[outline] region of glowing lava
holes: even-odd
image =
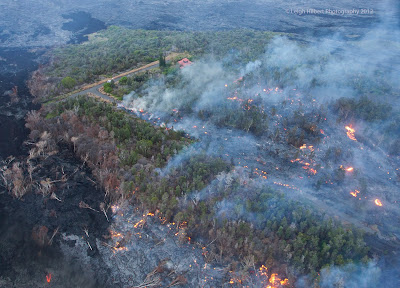
[[[382,202],[378,199],[375,199],[375,204],[378,206],[383,206]]]
[[[349,138],[350,139],[354,141],[357,141],[354,135],[355,131],[355,129],[354,129],[350,126],[345,126],[345,127],[347,131],[347,135]]]
[[[46,279],[47,283],[50,283],[51,281],[52,276],[50,273],[46,275]]]

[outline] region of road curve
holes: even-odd
[[[125,76],[129,76],[134,74],[156,68],[159,66],[159,61],[155,61],[139,68],[134,69],[120,74],[117,76],[99,81],[93,84],[88,85],[84,86],[81,90],[70,95],[70,97],[75,97],[79,95],[86,95],[84,94],[94,95],[99,97],[105,100],[113,103],[117,103],[119,101],[118,100],[114,98],[100,92],[99,93],[99,88],[103,86],[103,84],[112,79],[115,81],[117,81],[123,77]]]
[[[100,92],[99,93],[99,88],[105,83],[110,80],[118,81],[120,79],[125,76],[129,76],[137,73],[149,70],[155,68],[159,67],[159,61],[155,61],[146,65],[121,73],[114,77],[105,79],[91,84],[86,85],[80,88],[79,91],[75,91],[70,94],[69,97],[75,97],[79,95],[83,95],[88,94],[92,96],[96,96],[101,98],[106,101],[114,103],[120,102],[116,99]],[[186,54],[180,53],[172,53],[166,57],[166,61],[169,62],[174,58],[181,56],[183,57]]]

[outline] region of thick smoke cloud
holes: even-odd
[[[224,94],[223,90],[225,83],[233,82],[233,76],[228,74],[220,62],[204,59],[180,71],[181,82],[178,87],[168,88],[166,82],[169,79],[161,79],[154,81],[147,90],[145,97],[131,100],[134,95],[132,94],[124,97],[124,103],[127,107],[131,106],[136,109],[141,110],[158,112],[169,112],[175,108],[191,104],[194,100],[198,99],[198,108],[215,103],[215,104],[222,100]]]
[[[308,39],[307,43],[298,43],[286,37],[276,37],[266,48],[264,54],[254,61],[232,69],[208,56],[179,71],[180,83],[174,86],[169,85],[168,78],[153,80],[141,99],[132,93],[124,98],[124,105],[136,111],[142,110],[157,115],[171,115],[173,109],[188,111],[179,121],[168,125],[186,132],[201,140],[174,158],[162,172],[167,174],[170,169],[200,151],[227,159],[233,158],[237,171],[219,175],[217,180],[202,191],[195,191],[190,197],[197,200],[202,200],[212,196],[214,192],[236,178],[248,181],[252,171],[240,168],[246,165],[250,167],[258,167],[259,148],[270,147],[269,153],[286,148],[243,132],[217,127],[208,119],[200,119],[195,115],[202,110],[218,111],[232,94],[238,81],[244,81],[237,90],[243,99],[251,98],[258,94],[265,107],[280,107],[283,100],[293,98],[295,88],[296,100],[306,103],[301,109],[306,110],[311,107],[312,100],[329,107],[339,98],[357,99],[367,96],[380,103],[389,103],[393,110],[390,115],[396,115],[399,108],[396,104],[400,94],[400,34],[398,23],[392,15],[398,15],[398,9],[384,16],[381,24],[373,27],[364,36],[339,34],[326,39]],[[379,217],[379,237],[386,242],[385,233],[400,236],[390,218],[400,216],[397,206],[393,204],[394,192],[399,190],[395,169],[399,159],[390,157],[377,137],[367,137],[367,135],[379,135],[380,131],[391,123],[391,119],[373,123],[358,120],[356,124],[359,142],[353,142],[347,138],[343,125],[335,123],[337,116],[328,111],[329,117],[325,125],[329,135],[316,149],[316,161],[321,161],[327,172],[318,172],[318,178],[332,173],[336,164],[324,163],[323,156],[330,148],[340,148],[348,154],[342,163],[356,167],[357,175],[346,181],[334,191],[338,195],[334,202],[326,202],[324,207],[332,214],[348,218],[349,222],[368,232],[373,231],[363,223],[371,221],[371,215],[379,215],[373,200],[378,196],[384,203],[383,213]],[[376,262],[365,265],[350,265],[343,267],[331,267],[321,272],[321,287],[365,287],[374,287],[383,283],[386,273]],[[289,193],[294,198],[323,204],[323,191],[316,191],[312,178],[300,179],[283,170],[280,159],[269,157],[264,153],[265,163],[274,163],[268,167],[268,180],[271,185],[280,178],[297,188]],[[350,189],[358,189],[364,182],[368,184],[368,198],[365,202],[366,210],[354,213],[355,203],[349,194]],[[235,202],[224,200],[217,204],[218,215],[226,214],[235,209]],[[244,219],[256,221],[256,217],[244,209],[236,213]],[[278,113],[290,117],[291,108],[283,108]],[[394,7],[392,2],[385,2],[382,8]],[[399,134],[393,133],[392,140],[399,139]],[[256,84],[247,79],[259,79]],[[273,89],[267,94],[264,89]],[[280,166],[275,172],[275,164]]]
[[[344,97],[359,97],[375,86],[396,91],[400,90],[400,61],[398,56],[400,47],[400,31],[390,31],[379,27],[372,30],[361,39],[352,40],[338,35],[331,39],[323,39],[304,45],[299,44],[284,37],[277,37],[268,45],[266,53],[254,62],[247,63],[237,72],[232,73],[220,62],[207,57],[180,71],[181,82],[177,87],[169,88],[164,79],[157,80],[147,89],[145,97],[132,100],[132,94],[125,97],[125,105],[148,111],[166,112],[176,108],[196,104],[192,108],[196,111],[219,103],[225,99],[227,94],[225,84],[231,85],[234,80],[251,73],[257,75],[264,80],[266,86],[280,86],[287,90],[294,88],[300,89],[324,102]],[[253,87],[245,87],[249,92]]]

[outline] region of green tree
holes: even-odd
[[[68,77],[63,78],[61,82],[62,86],[67,89],[72,89],[76,84],[76,80],[71,77],[67,76]]]
[[[128,81],[128,78],[125,76],[123,77],[119,80],[119,84],[124,85],[126,85]]]
[[[161,53],[160,52],[159,60],[159,64],[160,68],[165,68],[166,66],[166,60],[165,56]]]
[[[103,85],[104,89],[105,92],[107,93],[111,93],[113,90],[111,83],[108,82]]]
[[[137,148],[142,155],[147,156],[150,151],[150,150],[153,145],[152,141],[148,140],[141,140],[137,142]]]

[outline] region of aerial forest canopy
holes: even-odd
[[[0,38],[0,217],[0,287],[105,288],[149,287],[294,288],[353,288],[400,287],[400,193],[400,13],[398,0],[230,1],[95,0],[41,1],[1,1]]]
[[[26,126],[31,130],[30,139],[34,145],[31,151],[32,159],[52,156],[58,143],[65,143],[89,167],[110,203],[126,201],[151,216],[157,215],[163,224],[176,225],[180,242],[197,241],[203,245],[203,255],[208,263],[229,263],[228,268],[236,273],[229,283],[247,283],[250,271],[258,265],[261,276],[266,266],[284,276],[281,280],[267,279],[274,287],[283,287],[305,277],[305,283],[316,283],[334,267],[368,267],[374,252],[368,240],[371,234],[381,238],[398,230],[388,222],[381,221],[389,215],[378,214],[385,204],[395,200],[395,193],[383,193],[380,185],[392,185],[393,164],[389,158],[379,165],[380,172],[372,175],[364,168],[376,161],[383,150],[376,150],[367,135],[380,138],[380,146],[390,155],[396,155],[398,139],[390,132],[399,130],[396,112],[389,104],[397,90],[383,74],[384,68],[360,76],[358,68],[347,69],[348,55],[335,52],[345,45],[327,40],[314,43],[297,42],[288,34],[243,30],[215,32],[187,32],[130,30],[114,26],[90,36],[89,42],[56,49],[51,53],[51,62],[34,73],[30,88],[43,104],[41,111],[29,113]],[[29,190],[10,184],[9,189],[19,198]],[[118,75],[122,72],[139,67],[147,67],[135,72]],[[98,80],[97,97],[90,83]],[[21,163],[19,170],[30,169]],[[187,65],[178,64],[184,58]],[[341,73],[343,77],[330,78]]]

